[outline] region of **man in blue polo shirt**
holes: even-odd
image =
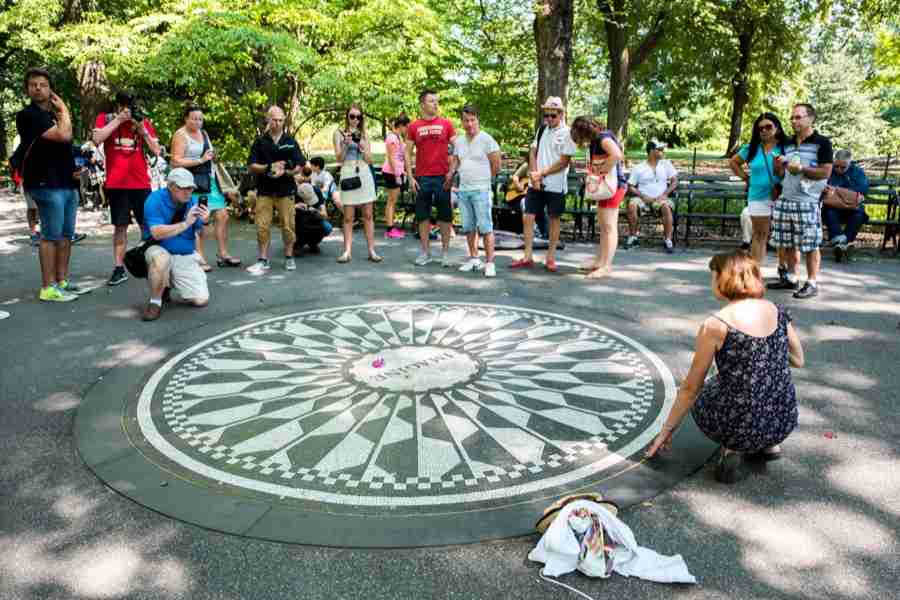
[[[836,261],[841,262],[849,253],[854,244],[858,231],[869,219],[865,209],[864,199],[869,189],[869,181],[862,168],[852,162],[852,154],[849,148],[835,152],[834,167],[823,196],[823,220],[828,231],[829,239],[834,251]]]
[[[208,305],[209,297],[206,275],[201,268],[195,250],[195,236],[209,220],[209,213],[206,207],[191,201],[191,195],[196,186],[191,172],[183,168],[175,168],[167,176],[167,186],[150,194],[144,204],[143,239],[157,241],[146,250],[145,257],[148,267],[148,281],[150,288],[150,298],[143,312],[143,320],[150,321],[158,319],[161,313],[164,292],[169,288],[175,288],[185,303],[200,307]]]

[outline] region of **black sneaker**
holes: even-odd
[[[129,279],[124,267],[114,267],[111,275],[107,283],[108,286],[115,286],[125,282]]]
[[[839,263],[843,262],[845,255],[845,247],[842,245],[836,245],[834,248],[834,252],[835,262]]]
[[[799,299],[805,299],[814,297],[818,295],[818,290],[816,285],[814,285],[807,281],[800,290],[794,293],[792,297]]]
[[[724,450],[720,450],[720,455],[718,464],[715,473],[715,480],[724,484],[734,484],[737,480],[737,472],[740,460],[740,455],[734,452],[724,453]]]
[[[779,277],[778,281],[769,283],[766,286],[767,289],[774,290],[798,290],[800,286],[799,281],[791,281],[785,277],[783,278]]]
[[[779,264],[777,268],[777,271],[779,280],[782,280],[787,279],[787,272],[788,274],[787,268],[783,265]]]

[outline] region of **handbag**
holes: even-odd
[[[772,188],[770,194],[771,201],[777,201],[783,191],[783,187],[780,183],[776,182],[770,168],[768,159],[766,158],[764,148],[763,150],[763,159],[765,167],[766,168],[770,183],[772,184]]]
[[[151,238],[126,251],[123,260],[124,265],[130,274],[136,278],[143,279],[148,277],[148,269],[145,254],[150,247],[160,243],[151,236]],[[183,220],[186,213],[188,205],[184,204],[176,209],[170,224],[175,224]]]
[[[356,170],[356,176],[344,178],[341,178],[340,183],[340,189],[343,191],[350,191],[362,188],[362,181],[359,175],[359,168],[357,165]]]
[[[585,200],[592,202],[603,201],[612,198],[616,193],[618,189],[618,180],[616,171],[612,170],[602,175],[588,174],[585,184]]]
[[[212,167],[211,161],[200,165],[198,165],[189,169],[194,176],[195,192],[201,194],[207,194],[211,193],[212,187],[211,183]],[[203,148],[201,152],[201,158],[211,147],[206,131],[202,131],[204,139]]]

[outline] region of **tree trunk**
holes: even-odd
[[[73,123],[78,129],[76,137],[89,138],[97,116],[103,109],[109,92],[109,87],[105,72],[105,65],[95,61],[90,61],[81,66],[77,72],[79,87],[81,123]]]
[[[536,103],[536,127],[541,124],[541,106],[548,96],[559,96],[566,106],[570,66],[572,59],[572,52],[574,21],[574,0],[545,0],[537,7],[533,27],[537,53],[538,79]]]
[[[633,72],[646,61],[661,41],[665,33],[665,26],[670,14],[664,8],[655,14],[651,23],[646,26],[635,28],[645,32],[642,38],[636,46],[631,47],[628,32],[628,20],[630,16],[627,11],[629,4],[626,0],[597,0],[597,6],[603,17],[610,62],[610,86],[608,102],[607,127],[612,130],[623,143],[630,114],[630,85]]]
[[[730,156],[736,146],[741,141],[743,112],[749,100],[748,85],[749,67],[752,49],[753,23],[748,21],[743,23],[738,33],[739,51],[738,67],[732,82],[732,105],[729,136],[725,150],[725,156]],[[739,24],[735,23],[736,29]]]
[[[0,110],[0,164],[5,165],[9,155],[7,145],[7,127],[5,114]]]

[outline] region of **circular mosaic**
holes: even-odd
[[[629,457],[648,445],[674,398],[674,379],[659,359],[636,341],[596,324],[529,309],[471,303],[392,303],[342,307],[291,314],[234,329],[186,349],[154,372],[135,403],[126,408],[137,421],[129,435],[142,438],[141,449],[152,461],[181,468],[210,485],[222,485],[282,501],[322,503],[329,512],[419,513],[499,507],[572,488],[627,467]]]

